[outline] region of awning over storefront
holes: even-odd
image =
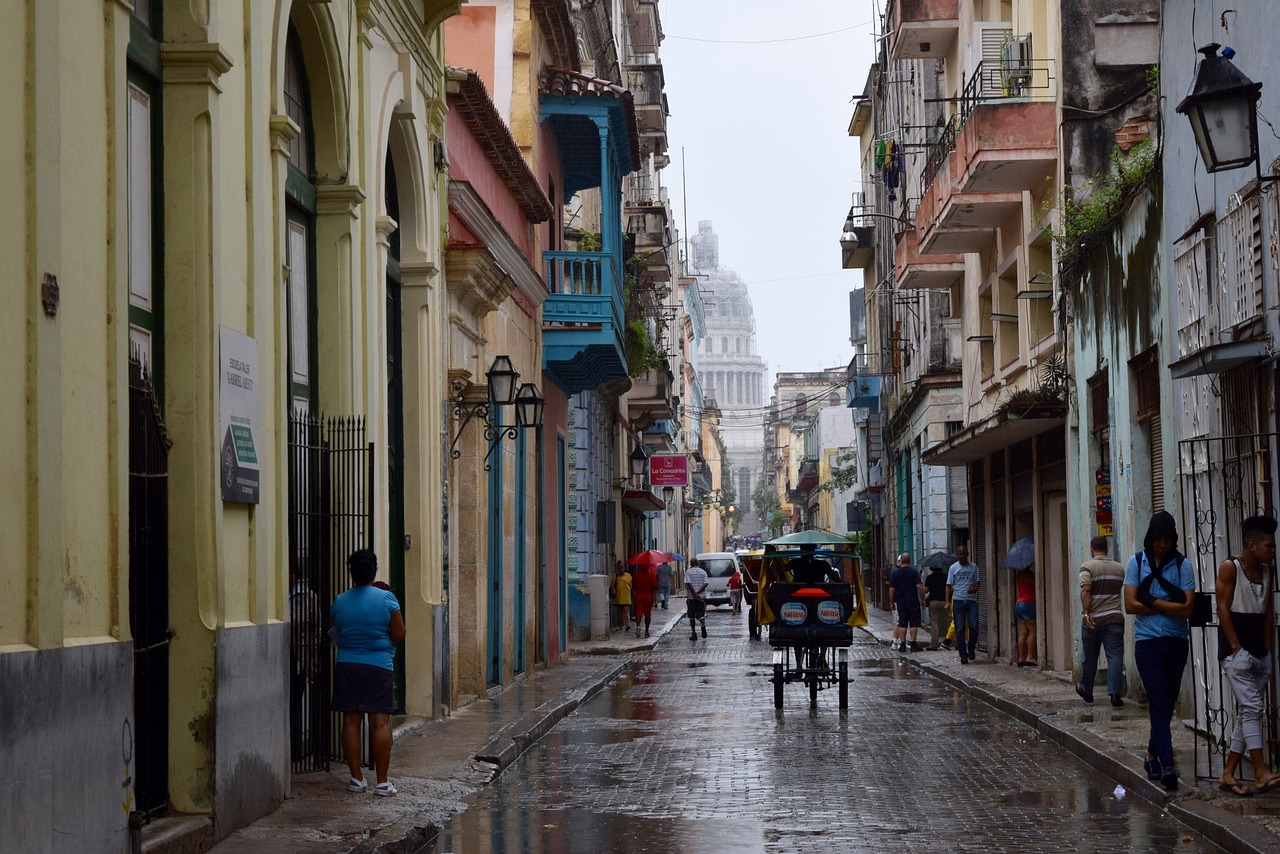
[[[666,505],[660,497],[648,490],[625,490],[622,495],[622,504],[628,509],[639,512],[658,511],[664,510]]]
[[[1017,415],[1006,412],[998,414],[972,425],[921,454],[923,464],[943,466],[962,466],[1013,445],[1025,439],[1064,425],[1065,421],[1064,407],[1058,406],[1042,414]]]
[[[1180,379],[1200,375],[1219,374],[1252,360],[1267,356],[1267,346],[1263,341],[1249,340],[1210,345],[1172,363],[1169,367],[1172,379]]]

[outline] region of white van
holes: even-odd
[[[728,585],[729,579],[736,569],[741,573],[741,565],[733,552],[712,552],[695,555],[695,557],[700,567],[708,574],[708,586],[703,598],[708,605],[726,605],[731,603]]]

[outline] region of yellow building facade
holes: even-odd
[[[150,0],[44,0],[0,12],[0,62],[12,96],[0,100],[0,154],[9,165],[10,203],[0,215],[0,252],[11,271],[0,284],[8,310],[0,319],[7,400],[0,427],[6,446],[0,532],[11,554],[0,570],[10,594],[0,601],[0,724],[9,735],[0,749],[0,771],[27,783],[0,792],[0,838],[22,851],[127,851],[129,813],[170,810],[210,815],[216,839],[272,810],[288,792],[290,765],[311,748],[290,746],[294,631],[288,627],[305,563],[321,560],[305,544],[324,541],[327,566],[341,566],[340,548],[372,546],[404,604],[410,635],[402,658],[405,710],[431,714],[443,560],[441,489],[448,424],[445,361],[447,310],[442,278],[445,93],[439,26],[461,0],[284,0],[247,4]],[[364,470],[350,497],[358,512],[347,541],[316,533],[338,516],[307,515],[321,489],[297,460],[297,425],[322,414],[362,423]]]

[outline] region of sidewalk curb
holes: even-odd
[[[1168,792],[1133,766],[1134,756],[1123,749],[1108,745],[1103,739],[1058,717],[1052,710],[1033,701],[1018,702],[917,658],[904,658],[907,662],[940,681],[1023,723],[1099,772],[1120,784],[1130,793],[1138,796],[1165,810],[1215,844],[1229,851],[1262,854],[1276,850],[1276,837],[1246,818],[1192,797],[1181,797],[1190,791],[1184,783],[1177,792]],[[861,629],[880,643],[884,642],[872,628],[865,626]]]
[[[604,668],[561,700],[548,701],[516,722],[505,727],[474,754],[475,759],[495,766],[494,778],[507,768],[530,746],[552,729],[555,725],[593,697],[618,676],[628,665],[624,662],[619,662],[611,666]]]

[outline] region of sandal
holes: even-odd
[[[1246,786],[1238,781],[1233,780],[1229,782],[1224,782],[1220,780],[1217,787],[1222,791],[1231,793],[1239,797],[1250,797],[1253,793]]]
[[[1257,786],[1257,791],[1260,793],[1270,792],[1280,787],[1280,775],[1274,775],[1266,780],[1265,782]]]

